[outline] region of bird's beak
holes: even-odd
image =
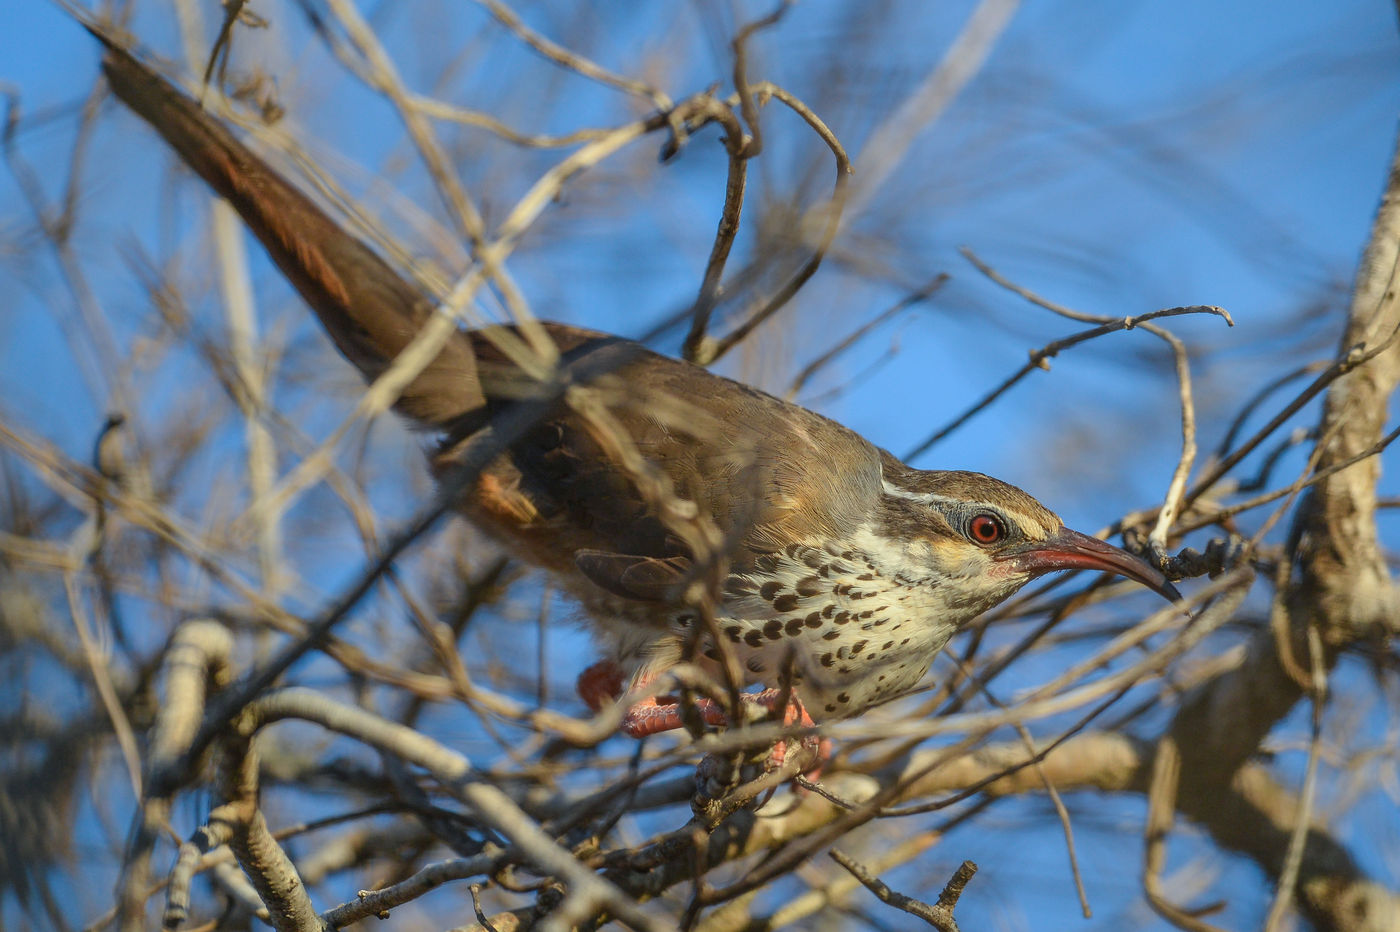
[[[1005,554],[1004,558],[1022,571],[1036,575],[1059,570],[1096,570],[1123,576],[1138,582],[1172,601],[1181,601],[1181,595],[1161,572],[1142,559],[1104,541],[1064,527],[1059,532],[1045,541],[1033,542]]]

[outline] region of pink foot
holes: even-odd
[[[818,779],[824,765],[831,757],[832,749],[830,740],[816,735],[808,735],[801,738],[802,746],[815,753],[815,764],[803,775],[813,781]],[[800,725],[804,727],[814,727],[816,723],[812,719],[794,691],[790,691],[787,706],[783,711],[783,725]],[[781,689],[768,689],[756,694],[745,694],[742,699],[773,712],[781,697]],[[779,769],[786,760],[788,744],[786,740],[779,740],[770,751],[768,763],[770,769]]]
[[[681,704],[675,702],[664,703],[650,697],[632,706],[622,720],[622,730],[631,737],[640,738],[683,727]],[[829,740],[810,735],[802,738],[802,745],[814,752],[817,764],[805,775],[814,780],[818,778],[823,765],[831,756],[831,746]],[[705,724],[715,726],[730,725],[729,717],[721,706],[711,699],[701,698],[692,702]],[[796,695],[789,691],[788,702],[782,717],[782,724],[811,727],[815,724]],[[758,693],[743,694],[740,698],[746,704],[764,708],[770,713],[774,711],[781,696],[781,689],[768,689]],[[770,752],[766,766],[771,770],[780,768],[786,760],[788,745],[787,740],[778,740]]]
[[[576,689],[580,697],[592,711],[596,713],[616,700],[621,696],[624,686],[623,672],[616,662],[609,660],[601,660],[585,669],[576,680]]]
[[[652,697],[632,705],[622,720],[621,731],[637,739],[683,727],[681,705],[677,702],[663,703]],[[728,718],[718,704],[708,698],[695,699],[693,704],[706,724],[720,726],[728,724]]]
[[[638,739],[683,727],[682,707],[679,702],[662,702],[653,696],[630,706],[622,721],[621,730],[631,737]],[[624,675],[617,662],[602,660],[585,669],[576,680],[576,689],[589,708],[596,712],[618,699],[624,691]],[[802,739],[802,745],[816,754],[816,765],[804,775],[813,780],[819,777],[823,765],[831,757],[831,742],[810,734]],[[706,724],[717,727],[730,724],[729,717],[719,704],[708,698],[693,699],[693,706]],[[794,691],[789,691],[788,701],[782,717],[782,724],[809,727],[816,725]],[[757,693],[742,694],[740,698],[746,704],[766,709],[770,714],[776,709],[782,690],[770,688]],[[768,769],[779,769],[786,760],[788,741],[780,740],[774,745],[767,762]]]

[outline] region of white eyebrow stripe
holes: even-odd
[[[929,492],[915,492],[894,486],[886,479],[882,477],[882,489],[885,494],[892,497],[928,505],[938,503],[957,504],[960,500],[951,497]]]

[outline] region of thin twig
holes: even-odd
[[[839,904],[860,883],[854,876],[844,873],[801,894],[779,907],[754,926],[760,929],[771,930],[788,926],[829,907]],[[869,867],[876,872],[890,870],[915,858],[943,839],[945,832],[935,829],[922,832],[901,841],[870,859]],[[696,932],[720,932],[703,924]]]
[[[610,131],[606,129],[582,129],[558,135],[523,133],[487,113],[474,110],[422,95],[410,93],[408,99],[411,106],[419,112],[434,119],[483,129],[515,145],[531,148],[565,148],[593,141],[606,135]]]
[[[780,0],[772,12],[746,24],[737,30],[730,44],[733,57],[732,79],[745,125],[749,128],[750,137],[742,152],[744,158],[756,158],[763,150],[762,131],[753,89],[748,78],[748,41],[754,35],[777,24],[792,6],[796,0]]]
[[[1370,447],[1340,462],[1308,475],[1315,464],[1311,459],[1304,473],[1304,478],[1286,487],[1226,506],[1220,506],[1199,517],[1183,523],[1178,529],[1182,533],[1219,523],[1233,516],[1295,494],[1298,490],[1315,485],[1336,474],[1382,452],[1400,436],[1400,428],[1395,428]]]
[[[894,891],[868,871],[860,864],[834,847],[829,853],[830,857],[855,877],[883,902],[923,920],[941,932],[958,932],[958,926],[954,918],[953,911],[965,887],[977,870],[977,865],[969,860],[965,860],[946,884],[936,904],[932,905]]]
[[[474,912],[478,922],[486,932],[497,932],[496,928],[484,913],[480,899],[480,894],[481,888],[480,884],[470,884],[469,889],[472,900]]]
[[[644,82],[623,76],[610,71],[581,55],[543,36],[525,25],[514,11],[498,0],[474,0],[524,43],[548,60],[595,81],[647,99],[660,110],[668,110],[672,105],[670,98],[659,90]]]
[[[719,359],[786,304],[819,268],[839,228],[846,201],[851,165],[844,148],[829,127],[803,102],[779,86],[766,82],[753,87],[755,100],[762,105],[769,97],[778,100],[799,115],[818,135],[832,152],[836,165],[836,175],[832,195],[827,202],[807,214],[798,226],[804,239],[810,222],[821,222],[822,226],[812,254],[789,280],[773,295],[756,308],[743,314],[744,320],[726,335],[698,348],[695,362],[707,365]]]
[[[1269,381],[1242,404],[1213,454],[1217,458],[1223,458],[1231,452],[1236,438],[1251,414],[1277,390],[1299,379],[1326,369],[1330,363],[1328,360],[1316,360]]]
[[[716,117],[725,132],[725,145],[728,156],[728,168],[725,197],[713,244],[692,313],[691,328],[683,344],[682,357],[692,362],[698,360],[710,317],[719,295],[723,271],[739,229],[747,175],[747,158],[742,130],[733,114],[730,112]]]
[[[1385,352],[1400,336],[1400,325],[1396,325],[1387,336],[1369,349],[1363,350],[1360,345],[1354,346],[1333,362],[1311,383],[1248,440],[1210,467],[1196,482],[1186,496],[1184,507],[1189,507],[1226,475],[1244,458],[1310,401],[1335,381]]]
[[[1147,538],[1150,549],[1158,564],[1165,560],[1168,534],[1181,510],[1185,494],[1185,485],[1197,453],[1194,404],[1188,354],[1182,341],[1166,329],[1149,323],[1143,323],[1143,329],[1166,342],[1172,352],[1176,370],[1181,418],[1182,448],[1154,527]],[[960,251],[964,257],[993,282],[1033,303],[1058,315],[1081,322],[1111,325],[1117,320],[1108,316],[1085,313],[1051,301],[1030,290],[1007,279],[964,246]],[[1212,306],[1202,306],[1187,310],[1204,311],[1222,317],[1230,327],[1234,321],[1225,309]]]
[[[964,424],[1037,369],[1048,369],[1048,360],[1064,350],[1110,333],[1133,329],[1146,322],[1160,318],[1194,314],[1225,315],[1223,309],[1212,306],[1188,306],[1162,309],[1131,317],[1120,318],[1052,342],[1030,353],[1028,361],[998,386],[949,423],[936,431],[905,455],[904,460],[912,460],[926,451]]]
[[[1327,694],[1327,671],[1325,654],[1317,626],[1309,623],[1307,630],[1310,663],[1309,694],[1312,707],[1311,730],[1306,768],[1293,826],[1283,864],[1264,927],[1266,932],[1279,932],[1286,913],[1293,900],[1308,834],[1312,827],[1312,813],[1316,796],[1322,738],[1323,715]]]
[[[496,849],[468,858],[456,858],[433,862],[424,866],[402,880],[376,890],[361,891],[356,898],[327,910],[320,915],[321,921],[330,929],[338,929],[369,917],[384,918],[390,910],[419,898],[426,892],[449,882],[487,875],[499,866],[504,852]]]
[[[834,346],[804,367],[791,382],[785,396],[789,400],[793,400],[814,375],[879,326],[908,309],[926,301],[950,279],[947,273],[940,273],[926,284],[901,298],[892,305],[853,331]]]
[[[1165,341],[1172,351],[1178,383],[1182,442],[1180,454],[1155,524],[1148,536],[1149,549],[1159,565],[1165,560],[1168,536],[1180,512],[1185,493],[1186,483],[1197,453],[1194,404],[1188,354],[1182,341],[1166,329],[1148,323],[1143,329]]]
[[[1057,789],[1041,763],[1050,751],[1098,716],[1107,706],[1101,705],[1075,729],[1064,734],[1042,753],[1038,750],[1031,734],[1024,724],[1015,723],[1014,727],[1024,746],[1030,754],[1030,760],[1048,795],[1060,821],[1073,881],[1084,918],[1092,918],[1092,912],[1079,866],[1073,830],[1069,813]],[[971,672],[966,663],[949,650],[944,653],[954,662],[965,677],[971,677]],[[1007,708],[985,685],[980,689],[985,698],[995,707],[1003,710]],[[1114,702],[1124,693],[1111,697]]]

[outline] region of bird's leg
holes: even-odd
[[[596,713],[623,696],[626,678],[620,666],[613,660],[601,660],[587,668],[580,674],[576,682],[576,689],[587,706]],[[680,704],[676,702],[660,702],[653,696],[631,705],[624,717],[620,730],[634,738],[640,738],[683,727]],[[699,699],[694,703],[706,724],[717,726],[728,724],[728,718],[718,704],[709,699]]]
[[[632,706],[623,718],[622,730],[631,737],[639,738],[683,727],[682,708],[680,702],[663,702],[652,696]],[[726,710],[711,698],[696,698],[692,704],[706,724],[717,727],[732,724]],[[782,715],[782,724],[788,726],[815,727],[814,722],[793,690],[788,690],[787,704]],[[802,744],[816,754],[816,764],[804,775],[813,780],[817,779],[831,752],[829,740],[815,735],[803,736]],[[760,708],[772,715],[783,691],[770,688],[757,693],[743,693],[739,698],[747,706]],[[780,739],[773,746],[765,764],[771,770],[780,768],[787,758],[788,739]]]
[[[621,730],[633,738],[640,738],[684,727],[681,703],[676,701],[668,702],[649,697],[631,706],[623,718]],[[721,726],[729,724],[729,718],[718,703],[709,698],[697,698],[691,703],[705,723],[712,726]]]
[[[806,710],[794,687],[787,690],[770,688],[757,693],[740,695],[743,702],[763,708],[772,714],[786,693],[787,704],[782,713],[782,725],[787,726],[797,725],[807,728],[815,727],[815,723]],[[831,756],[831,741],[814,734],[801,738],[803,746],[813,751],[815,755],[815,764],[805,774],[811,781],[818,778],[824,765]],[[786,759],[787,749],[787,739],[777,741],[770,753],[769,764],[773,769],[781,767]]]
[[[636,739],[684,727],[682,708],[679,702],[649,697],[632,705],[622,718],[621,731]],[[595,713],[620,697],[623,691],[624,675],[617,663],[604,659],[587,668],[579,677],[576,685],[580,696]],[[787,703],[782,715],[782,725],[811,727],[815,725],[795,691],[788,689]],[[692,705],[706,724],[717,727],[731,724],[729,715],[719,703],[709,698],[696,698]],[[761,708],[771,715],[782,697],[783,690],[771,688],[757,693],[741,694],[740,699],[745,705]],[[807,775],[814,780],[831,753],[829,740],[810,735],[803,738],[803,745],[815,751],[817,764]],[[780,740],[773,746],[768,763],[773,770],[783,765],[787,752],[787,740]]]

